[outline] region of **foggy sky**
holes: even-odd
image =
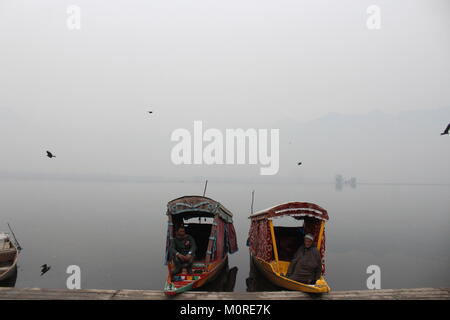
[[[447,164],[450,155],[449,139],[438,135],[450,121],[450,3],[446,1],[236,1],[40,1],[0,0],[0,171],[69,174],[115,174],[120,175],[258,177],[259,166],[175,166],[170,162],[171,132],[179,127],[192,130],[193,120],[202,120],[207,128],[279,128],[282,147],[280,176],[287,177],[332,179],[335,173],[357,176],[359,180],[406,181],[449,183],[450,175]],[[368,30],[366,8],[373,3],[381,7],[381,30]],[[78,5],[81,9],[81,31],[69,30],[66,26],[68,5]],[[45,150],[52,150],[58,158],[50,160],[44,157]],[[304,160],[305,166],[299,170],[295,163]]]

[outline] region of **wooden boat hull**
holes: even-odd
[[[0,282],[6,281],[10,279],[16,274],[17,270],[17,266],[15,263],[14,265],[7,270],[7,271],[0,275]]]
[[[326,293],[330,291],[330,288],[322,275],[315,285],[306,284],[289,279],[281,275],[282,273],[285,274],[289,265],[289,262],[282,261],[274,262],[276,261],[267,262],[251,255],[253,262],[263,276],[265,276],[269,281],[277,286],[290,290],[306,292],[311,293]]]
[[[18,268],[16,264],[13,268],[12,268],[5,274],[0,278],[0,287],[14,287],[17,279]]]
[[[0,254],[0,282],[4,282],[15,276],[17,271],[18,252],[17,248],[13,245],[12,246],[9,250],[1,251]]]
[[[164,288],[165,295],[174,295],[178,294],[194,289],[198,288],[214,280],[218,276],[220,272],[226,264],[228,257],[225,257],[223,260],[215,262],[209,263],[207,271],[200,274],[186,275],[187,278],[194,277],[198,277],[198,279],[193,279],[189,282],[185,281],[172,281],[171,276],[169,271]],[[172,265],[169,264],[168,268],[171,269]]]

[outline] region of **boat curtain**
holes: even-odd
[[[173,224],[171,218],[168,223],[167,231],[166,242],[165,259],[164,263],[166,266],[171,258],[170,255],[170,251],[171,243],[173,239]]]
[[[218,216],[217,215],[214,221],[217,225],[216,226],[216,235],[215,233],[216,240],[215,244],[216,242],[215,250],[213,250],[213,254],[214,260],[223,258],[225,254],[224,250],[225,242],[225,222]]]
[[[212,252],[212,260],[223,258],[227,253],[233,253],[238,250],[236,233],[233,224],[223,220],[220,216],[216,216],[214,221],[215,225],[215,230],[212,237],[213,244],[211,252]]]
[[[233,223],[225,223],[225,236],[227,243],[228,251],[231,255],[232,254],[238,251],[237,238]]]
[[[323,233],[322,242],[320,250],[320,253],[322,261],[322,274],[325,274],[326,269],[325,262],[325,232],[325,228],[324,226]]]
[[[273,249],[269,225],[267,219],[255,220],[252,220],[249,235],[249,247],[252,255],[265,261],[269,261],[273,260]]]

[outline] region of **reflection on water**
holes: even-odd
[[[18,268],[19,267],[15,266],[13,273],[7,278],[0,281],[0,287],[15,287],[16,282],[18,273]]]
[[[342,191],[344,187],[345,186],[349,186],[353,189],[355,189],[357,185],[355,176],[351,178],[346,180],[341,174],[337,174],[335,178],[335,189],[338,191]]]
[[[233,266],[230,270],[228,260],[223,269],[220,271],[218,276],[212,281],[199,288],[192,290],[195,291],[199,291],[220,292],[233,292],[235,287],[237,274],[238,272],[238,268]]]

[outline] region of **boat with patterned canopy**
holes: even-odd
[[[303,202],[287,202],[255,213],[250,216],[251,224],[248,242],[251,259],[260,272],[270,281],[274,284],[285,289],[294,290],[312,293],[322,293],[329,292],[330,288],[327,283],[324,277],[325,269],[325,224],[329,217],[327,211],[321,207],[313,203]],[[303,242],[305,234],[312,234],[314,237],[313,245],[318,249],[322,262],[322,271],[319,279],[313,284],[309,284],[303,283],[289,279],[286,275],[291,261],[295,253]],[[287,217],[294,218],[295,226],[274,226],[274,219],[283,218]]]
[[[220,203],[212,199],[201,196],[185,196],[170,201],[167,205],[168,227],[166,245],[166,255],[165,262],[168,267],[168,274],[165,285],[164,290],[167,295],[173,295],[197,288],[215,279],[228,261],[228,253],[232,254],[238,250],[236,234],[233,224],[233,214]],[[193,237],[197,247],[193,263],[191,273],[171,274],[174,266],[170,251],[175,235],[175,226],[184,226],[186,233]]]

